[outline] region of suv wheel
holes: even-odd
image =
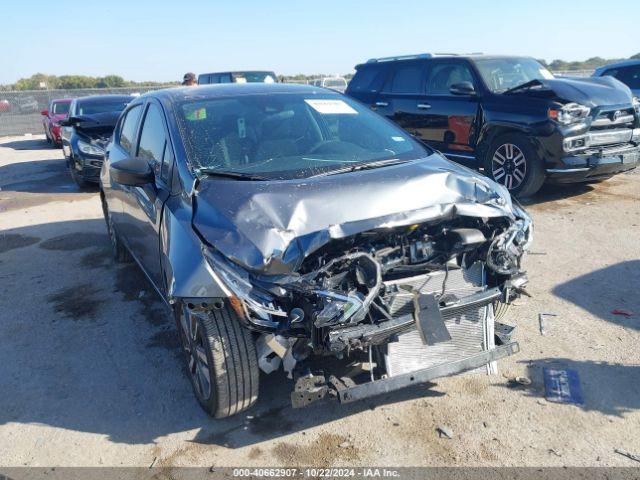
[[[259,372],[254,341],[249,331],[243,328],[234,310],[227,305],[211,311],[194,311],[184,305],[175,307],[176,320],[186,361],[187,371],[197,398],[202,408],[210,415],[217,418],[225,418],[246,410],[256,402],[258,396]]]
[[[506,187],[513,196],[524,197],[530,196],[538,191],[544,182],[545,176],[542,162],[536,154],[530,143],[525,136],[518,134],[507,134],[499,137],[494,140],[486,155],[484,165],[486,174],[498,183]]]

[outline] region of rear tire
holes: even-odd
[[[545,175],[543,161],[539,158],[527,137],[521,134],[509,133],[497,137],[492,143],[485,156],[484,165],[485,172],[489,177],[509,190],[512,195],[518,197],[528,197],[536,193],[541,187],[545,180]]]
[[[193,311],[185,305],[178,305],[175,310],[176,320],[185,356],[188,374],[198,401],[203,409],[210,415],[216,418],[225,418],[246,410],[257,401],[259,386],[259,372],[254,341],[250,332],[242,326],[236,312],[227,304],[222,308],[209,311]]]

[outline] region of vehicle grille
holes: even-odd
[[[599,147],[617,145],[628,143],[632,140],[634,121],[635,123],[634,109],[632,108],[607,109],[598,111],[595,117],[592,121],[588,135],[587,147]]]
[[[409,372],[465,358],[494,347],[494,320],[493,307],[489,305],[484,307],[470,307],[463,311],[444,315],[444,322],[451,336],[450,341],[428,346],[423,344],[419,332],[415,329],[397,336],[397,340],[389,343],[386,358],[387,373],[391,376]],[[447,279],[445,293],[463,297],[486,289],[484,278],[484,267],[480,262],[467,269],[451,270]],[[393,290],[393,285],[408,283],[423,293],[440,293],[446,272],[435,272],[425,275],[387,284],[389,290]],[[413,306],[411,295],[391,293],[386,299],[391,308],[392,314],[397,315],[411,313]],[[495,365],[491,364],[487,367],[483,367],[479,370],[490,372],[495,371]]]

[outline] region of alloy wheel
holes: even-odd
[[[494,153],[492,160],[492,176],[495,181],[505,186],[509,190],[517,189],[524,181],[526,174],[526,159],[523,153],[517,145],[510,143],[506,143],[497,148]]]
[[[205,400],[209,399],[211,392],[211,382],[209,364],[208,358],[206,352],[206,346],[203,330],[200,325],[197,318],[184,310],[180,318],[181,336],[183,347],[187,362],[187,367],[193,383],[200,397]]]

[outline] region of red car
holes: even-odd
[[[43,116],[43,124],[48,143],[52,143],[58,146],[62,146],[62,140],[60,134],[60,130],[61,128],[59,124],[60,120],[67,118],[71,101],[71,99],[57,99],[51,101],[48,109],[41,112]]]
[[[11,110],[11,106],[7,99],[0,99],[0,112],[8,112]]]

